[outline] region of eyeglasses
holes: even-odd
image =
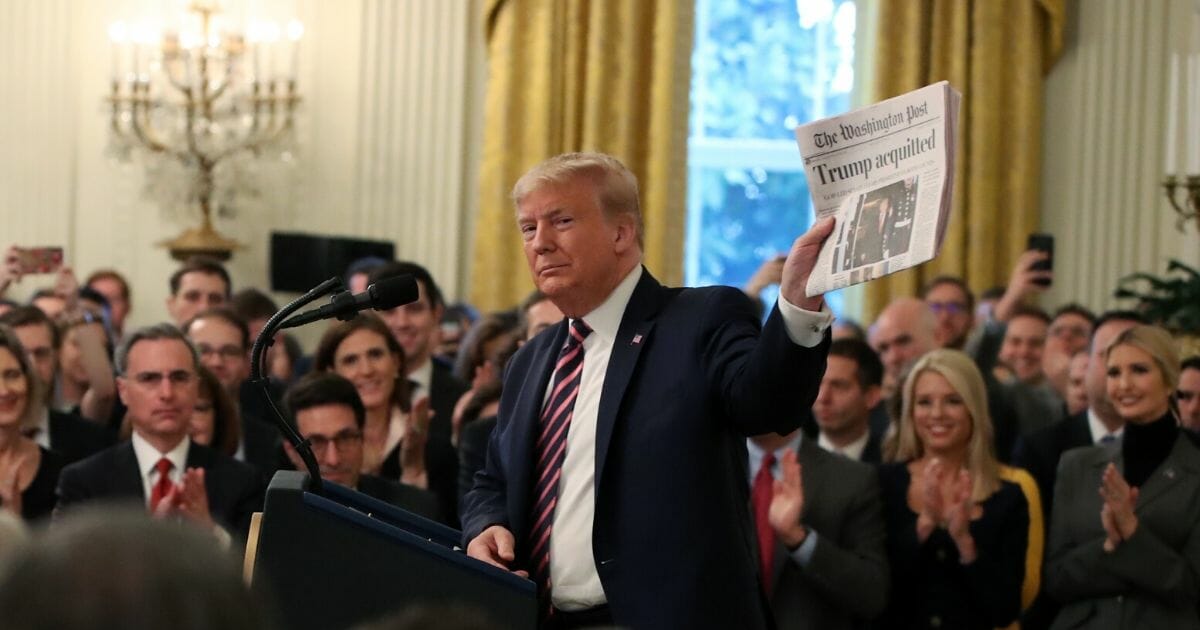
[[[926,302],[930,309],[936,314],[944,314],[955,315],[966,312],[967,308],[966,304],[955,302]]]
[[[313,435],[305,436],[315,453],[323,453],[332,442],[338,452],[344,452],[360,443],[363,437],[361,432],[348,430],[337,433],[332,438],[322,435]]]
[[[198,344],[196,347],[198,354],[203,357],[207,357],[215,354],[219,355],[221,359],[229,360],[236,359],[245,356],[245,350],[240,347],[232,345],[226,345],[215,348],[206,344]]]
[[[159,387],[164,379],[168,380],[172,386],[185,386],[195,381],[197,377],[195,373],[187,370],[174,370],[169,372],[141,372],[134,374],[128,378],[141,387],[152,389]]]

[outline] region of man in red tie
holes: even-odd
[[[198,395],[198,354],[175,326],[160,324],[136,331],[126,337],[115,358],[119,396],[128,408],[127,416],[134,430],[130,441],[107,449],[64,469],[59,478],[57,515],[80,503],[101,500],[142,500],[154,515],[179,517],[209,528],[220,527],[244,535],[248,530],[250,515],[261,507],[262,487],[252,468],[216,451],[191,442],[187,429]]]
[[[510,362],[486,463],[463,502],[464,542],[471,557],[529,575],[537,583],[546,629],[614,625],[641,628],[765,628],[771,624],[759,584],[744,471],[745,437],[766,432],[791,433],[815,398],[825,364],[831,315],[820,296],[806,297],[804,288],[822,242],[833,230],[833,220],[822,221],[795,242],[783,268],[780,300],[762,327],[755,306],[742,291],[727,287],[678,289],[661,286],[642,265],[643,232],[636,177],[615,158],[594,152],[553,157],[523,176],[514,187],[516,221],[534,283],[567,318],[526,343]]]

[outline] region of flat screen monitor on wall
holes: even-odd
[[[270,265],[271,287],[272,291],[303,293],[331,277],[343,275],[350,264],[361,258],[374,257],[390,260],[394,259],[395,249],[393,242],[297,233],[291,232],[272,232],[270,242]]]

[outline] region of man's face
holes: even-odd
[[[1196,431],[1200,431],[1200,369],[1189,368],[1181,371],[1177,394],[1177,400],[1181,417],[1181,421],[1184,427]]]
[[[54,377],[57,367],[57,354],[53,346],[53,337],[48,325],[36,323],[14,328],[15,333],[25,350],[39,378],[49,391],[53,390]]]
[[[525,333],[525,340],[531,339],[543,330],[560,322],[564,316],[561,310],[549,299],[545,299],[530,306],[526,312],[526,319],[527,325]]]
[[[1077,313],[1068,312],[1060,315],[1052,321],[1047,333],[1046,350],[1057,352],[1070,356],[1086,349],[1092,330],[1092,324],[1088,319]]]
[[[181,276],[178,292],[167,298],[168,310],[177,325],[181,326],[201,312],[225,304],[229,288],[221,276],[203,271],[192,271]]]
[[[249,375],[249,357],[239,329],[223,319],[216,317],[204,317],[193,322],[186,334],[200,355],[201,363],[215,375],[225,389],[232,395],[238,395],[242,383]]]
[[[118,391],[122,400],[128,408],[127,414],[135,431],[147,439],[157,439],[168,445],[178,443],[188,432],[198,393],[198,377],[194,368],[191,351],[183,341],[176,339],[139,340],[129,351],[125,375],[117,379]]]
[[[1046,340],[1047,324],[1039,318],[1030,316],[1017,316],[1009,321],[999,354],[999,359],[1009,366],[1019,380],[1031,383],[1039,381],[1042,377],[1042,356]]]
[[[1107,397],[1107,371],[1104,353],[1109,344],[1124,331],[1135,326],[1136,322],[1121,320],[1112,320],[1105,323],[1096,330],[1091,341],[1086,384],[1089,409],[1095,410],[1101,417],[1112,420],[1117,418],[1115,410]]]
[[[1068,369],[1068,377],[1066,401],[1070,415],[1074,415],[1087,409],[1088,404],[1087,389],[1086,385],[1089,357],[1086,352],[1080,352],[1071,357]]]
[[[973,323],[973,315],[968,309],[967,297],[956,284],[944,282],[935,286],[927,293],[925,300],[933,312],[936,320],[935,338],[939,347],[962,349]]]
[[[561,308],[573,311],[575,304],[590,310],[599,304],[619,283],[627,270],[622,265],[622,256],[636,246],[636,229],[630,216],[608,217],[601,209],[594,186],[586,180],[576,179],[561,185],[547,185],[528,194],[518,206],[517,219],[529,268],[535,285]],[[584,315],[587,311],[567,314],[577,317]]]
[[[867,429],[870,409],[879,401],[880,389],[876,386],[864,388],[860,385],[857,374],[857,362],[847,357],[832,355],[828,357],[826,370],[821,382],[818,396],[812,409],[816,421],[823,433],[844,436],[848,438],[857,438]]]
[[[304,409],[296,414],[297,429],[301,436],[311,441],[314,453],[323,478],[351,488],[356,488],[363,460],[362,431],[357,427],[353,408],[342,404],[328,404]],[[303,470],[304,464],[289,444],[288,454],[296,468]]]
[[[920,357],[934,348],[935,344],[932,330],[924,330],[922,324],[925,318],[907,308],[897,310],[888,310],[882,315],[871,330],[870,344],[880,356],[885,368],[885,392],[889,395],[899,386],[899,378],[906,368]]]
[[[408,374],[424,366],[438,342],[440,323],[443,311],[442,307],[433,307],[423,282],[418,281],[419,297],[417,301],[384,311],[379,311],[379,315],[387,325],[396,340],[404,349]]]
[[[130,305],[124,294],[122,286],[117,280],[107,277],[102,277],[93,281],[89,286],[105,297],[109,305],[112,322],[117,330],[123,330],[125,321],[130,309]]]

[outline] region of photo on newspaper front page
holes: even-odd
[[[950,211],[956,150],[956,129],[961,96],[944,81],[849,113],[803,125],[795,130],[818,220],[831,215],[838,219],[834,234],[824,245],[806,291],[811,296],[878,278],[930,260],[939,252]]]

